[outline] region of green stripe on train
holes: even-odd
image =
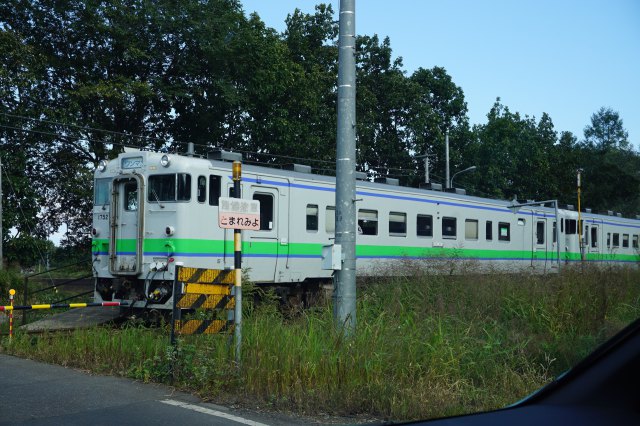
[[[557,260],[557,251],[502,250],[455,248],[394,246],[360,245],[356,246],[356,257],[379,257],[446,258],[475,259],[516,259]],[[143,252],[186,253],[234,253],[233,241],[190,239],[145,239],[143,243]],[[311,256],[321,256],[323,244],[309,243],[291,243],[283,246],[275,239],[271,241],[259,241],[243,242],[242,247],[243,253],[250,255]],[[586,253],[585,259],[591,261],[640,261],[640,256],[631,254],[612,254]],[[135,251],[136,239],[118,240],[118,251]],[[108,250],[108,239],[94,239],[92,245],[95,250],[104,252]],[[560,259],[575,261],[580,260],[580,254],[575,252],[563,252]]]

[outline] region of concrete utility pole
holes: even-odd
[[[336,217],[335,244],[341,246],[343,257],[341,269],[336,271],[334,297],[334,318],[344,327],[347,334],[351,334],[355,330],[356,322],[356,260],[355,256],[356,238],[356,207],[355,203],[356,193],[355,157],[356,153],[355,133],[356,129],[356,77],[355,54],[355,0],[340,0],[339,30],[338,89],[337,124],[336,181]]]

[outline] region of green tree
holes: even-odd
[[[609,108],[601,107],[599,111],[593,114],[591,118],[591,124],[584,128],[585,144],[590,147],[603,150],[615,149],[624,150],[629,150],[631,146],[628,140],[628,133],[623,126],[623,122],[618,113]]]
[[[513,113],[497,99],[488,116],[487,125],[477,126],[474,130],[477,136],[475,151],[475,163],[478,167],[475,180],[478,189],[484,194],[499,198],[524,198],[540,200],[552,198],[556,198],[558,193],[557,182],[552,179],[552,162],[556,135],[551,118],[546,114],[536,123],[535,119],[526,116],[522,118],[519,113]]]

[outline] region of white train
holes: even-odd
[[[578,212],[539,206],[514,207],[512,202],[358,180],[357,187],[358,202],[357,268],[360,274],[375,272],[377,268],[408,260],[455,265],[465,261],[500,270],[521,270],[554,271],[565,263],[582,261],[599,263],[636,264],[640,259],[638,252],[640,220],[582,212],[582,245],[578,236]],[[218,227],[218,197],[232,195],[231,162],[225,161],[226,153],[220,153],[213,159],[139,151],[121,154],[114,160],[101,162],[95,173],[95,192],[93,212],[92,246],[96,301],[127,301],[138,307],[165,309],[170,307],[175,263],[201,268],[230,269],[234,267],[233,230]],[[242,232],[243,265],[253,282],[277,284],[284,288],[304,290],[330,280],[333,271],[322,269],[322,247],[333,243],[335,223],[335,178],[313,174],[303,166],[288,170],[244,165],[242,177],[242,198],[260,200],[261,230]]]

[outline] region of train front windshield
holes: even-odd
[[[103,206],[109,204],[110,200],[110,185],[112,179],[108,178],[95,179],[94,201],[94,205],[99,206]]]

